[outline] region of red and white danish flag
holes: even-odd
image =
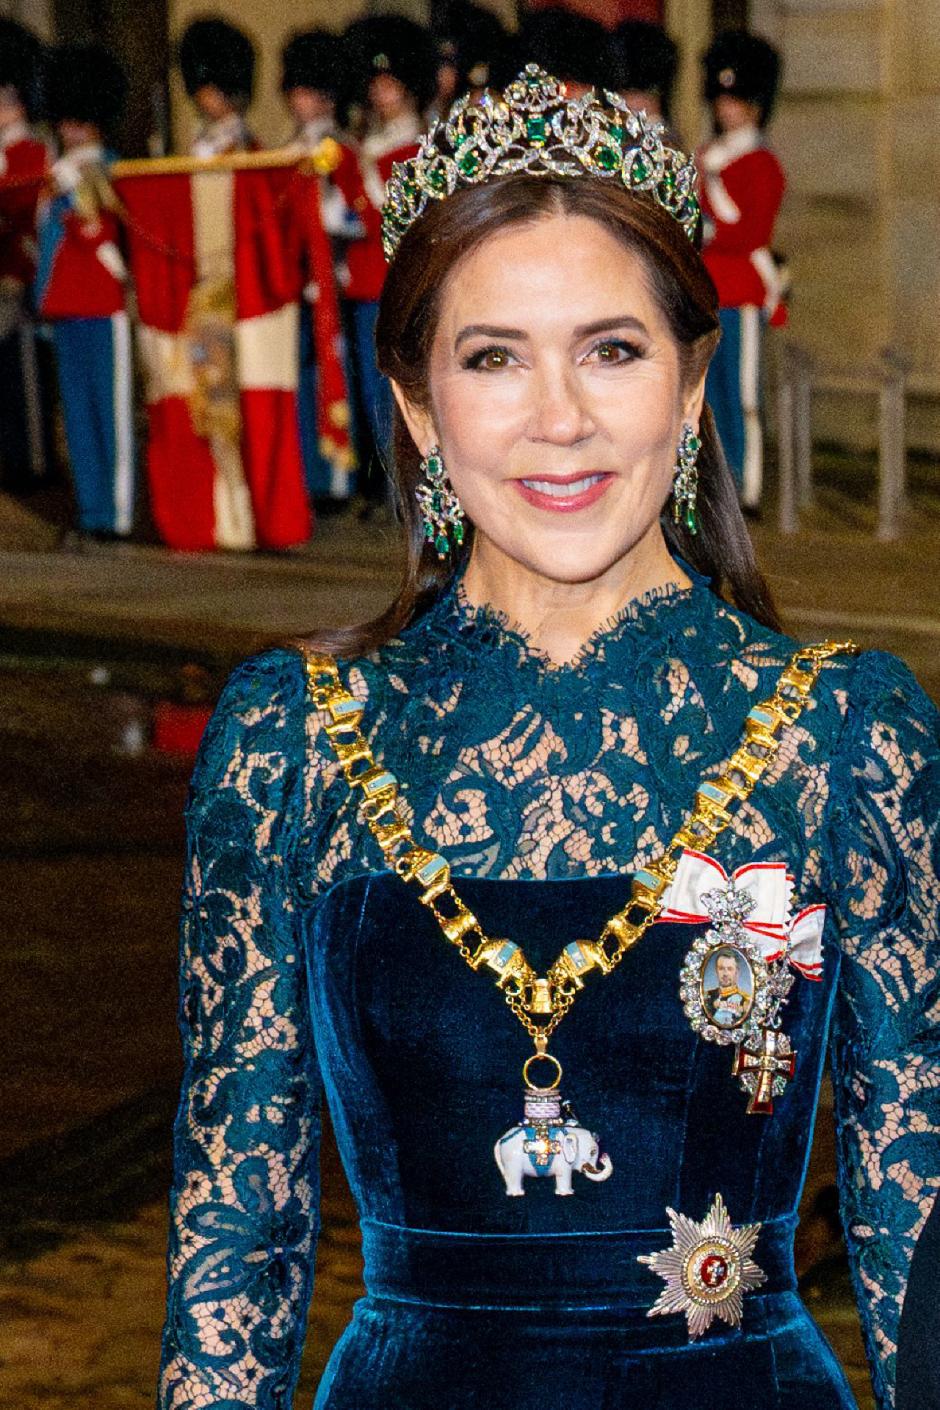
[[[762,862],[745,864],[729,876],[720,862],[706,854],[687,849],[681,855],[673,881],[665,893],[660,920],[676,923],[707,924],[711,918],[702,898],[710,891],[732,883],[738,892],[747,891],[753,899],[753,909],[741,923],[749,936],[759,947],[765,961],[780,960],[785,954],[789,963],[808,979],[817,981],[822,979],[822,942],[826,913],[825,905],[817,904],[804,908],[794,917],[792,911],[793,878],[783,862]]]
[[[313,526],[301,458],[296,406],[299,366],[300,273],[284,230],[279,204],[294,171],[281,165],[258,166],[244,168],[227,160],[152,163],[124,163],[114,169],[114,185],[123,206],[138,309],[138,345],[143,366],[149,425],[147,463],[153,519],[164,542],[177,549],[288,547],[308,540]]]

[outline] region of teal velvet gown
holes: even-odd
[[[825,665],[810,708],[787,733],[774,766],[712,850],[728,874],[749,862],[784,862],[793,877],[793,909],[826,906],[819,977],[796,972],[782,1022],[798,1054],[796,1074],[771,1116],[749,1115],[728,1051],[693,1032],[679,996],[679,970],[701,923],[659,922],[609,977],[593,976],[552,1040],[567,1102],[614,1163],[603,1183],[576,1173],[571,1197],[557,1197],[552,1179],[526,1178],[524,1198],[509,1198],[493,1156],[494,1141],[522,1118],[521,1064],[533,1048],[487,971],[475,974],[443,939],[414,891],[389,871],[360,817],[310,701],[299,656],[276,650],[249,661],[232,676],[203,742],[188,805],[190,861],[184,899],[181,1018],[186,1067],[176,1133],[168,1302],[159,1391],[160,1410],[289,1410],[312,1288],[318,1216],[318,1119],[324,1095],[362,1222],[367,1293],[328,1362],[316,1410],[575,1410],[848,1410],[854,1402],[834,1356],[797,1297],[791,1249],[824,1059],[832,1054],[843,1218],[879,1407],[893,1404],[895,1350],[909,1264],[940,1178],[940,944],[937,931],[938,796],[937,714],[904,666],[878,652]],[[517,940],[541,974],[567,941],[595,935],[626,899],[632,870],[657,856],[688,813],[698,783],[731,755],[750,705],[770,695],[793,646],[694,584],[641,598],[598,632],[571,666],[555,667],[493,612],[468,606],[458,582],[420,620],[375,655],[340,665],[344,681],[367,704],[363,724],[378,757],[397,773],[416,839],[450,859],[457,889],[491,934]],[[683,1314],[648,1316],[665,1283],[640,1257],[671,1245],[667,1207],[700,1222],[720,1192],[734,1226],[761,1223],[753,1256],[767,1280],[744,1296],[741,1326],[717,1322],[692,1341]]]

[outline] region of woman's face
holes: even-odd
[[[660,532],[659,515],[669,493],[683,421],[698,425],[703,387],[683,388],[677,346],[651,289],[641,260],[596,221],[581,215],[547,215],[489,238],[455,267],[443,292],[441,314],[430,357],[430,411],[418,411],[396,395],[421,453],[439,443],[450,480],[482,546],[544,577],[563,583],[587,582],[608,572],[641,542]]]

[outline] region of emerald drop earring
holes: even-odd
[[[443,458],[439,447],[435,445],[421,461],[422,479],[416,487],[415,494],[424,514],[424,527],[426,540],[433,545],[439,559],[445,559],[453,547],[463,544],[465,530],[463,513],[459,500],[447,480]]]
[[[685,423],[681,432],[673,483],[673,513],[675,522],[684,524],[691,535],[697,534],[698,524],[696,502],[698,483],[698,456],[702,443],[691,424]]]

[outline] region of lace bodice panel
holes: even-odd
[[[183,914],[181,1025],[187,1065],[176,1135],[168,1305],[160,1388],[160,1409],[214,1406],[287,1410],[298,1368],[316,1232],[319,1081],[294,920],[332,885],[382,865],[308,703],[299,657],[274,651],[245,664],[232,676],[203,742],[188,808],[190,859]],[[454,587],[423,619],[375,655],[342,666],[353,691],[367,702],[365,725],[378,755],[396,772],[417,838],[447,853],[455,875],[534,880],[628,873],[661,850],[690,808],[697,782],[733,752],[749,705],[769,694],[793,647],[697,586],[642,598],[596,634],[572,667],[555,668],[492,611],[470,609]],[[891,1404],[897,1328],[910,1255],[940,1180],[937,887],[939,774],[937,714],[905,668],[891,657],[868,653],[827,665],[811,707],[788,735],[772,770],[718,844],[727,870],[754,859],[787,861],[800,905],[827,902],[834,924],[826,934],[845,954],[833,1035],[843,1210],[879,1400]]]

